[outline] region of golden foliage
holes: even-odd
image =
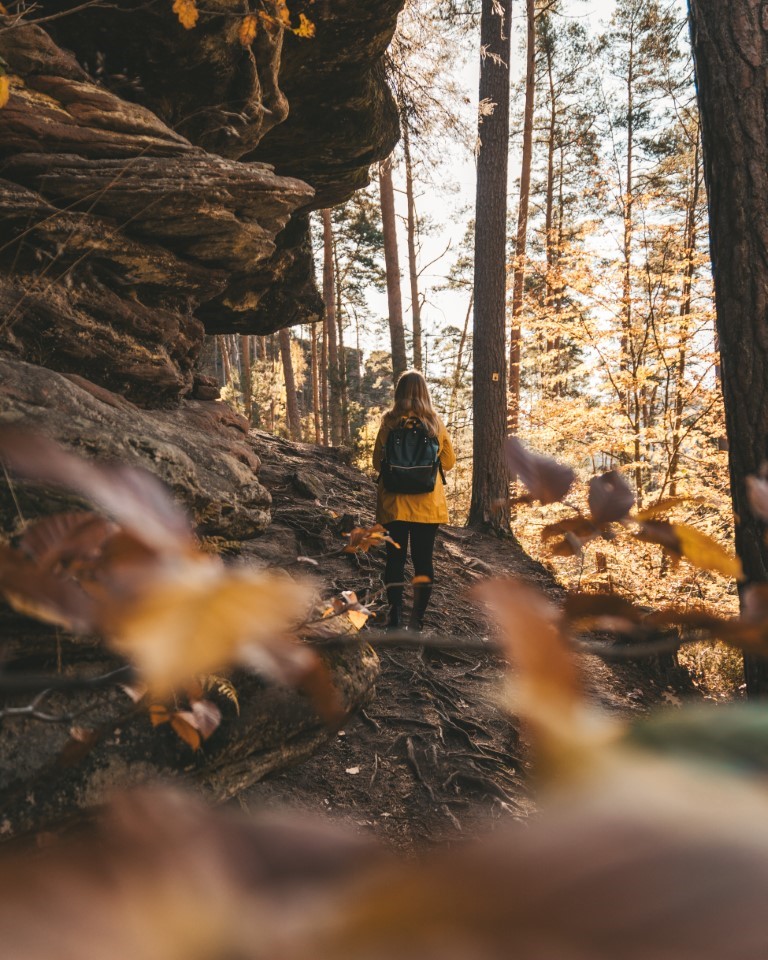
[[[0,67],[0,110],[7,105],[10,94],[10,86],[8,77]]]
[[[164,575],[159,575],[130,603],[113,608],[105,618],[105,630],[110,646],[135,664],[142,678],[153,692],[165,694],[196,676],[215,673],[232,662],[252,662],[264,667],[266,673],[282,679],[280,665],[289,651],[281,652],[286,632],[308,605],[308,591],[287,578],[250,570],[229,570],[214,562],[198,561],[184,564]],[[301,652],[297,649],[296,656],[302,661]]]
[[[195,0],[174,0],[172,9],[177,16],[180,23],[187,30],[194,28],[199,18],[199,14]]]
[[[258,25],[258,18],[254,15],[248,15],[242,19],[238,29],[238,38],[242,46],[246,47],[250,47],[256,37]]]
[[[673,527],[678,539],[682,556],[695,566],[702,569],[716,571],[727,577],[731,577],[738,580],[743,579],[743,572],[741,562],[738,558],[730,554],[714,540],[705,534],[690,526],[676,523]]]
[[[560,612],[541,591],[513,579],[503,579],[487,582],[476,589],[475,595],[486,603],[500,627],[500,640],[515,668],[508,678],[510,710],[530,723],[543,763],[558,773],[580,772],[589,757],[595,757],[605,745],[616,739],[618,728],[609,719],[593,710],[587,702]]]
[[[292,31],[297,37],[304,38],[314,38],[316,31],[314,23],[307,18],[303,13],[299,13],[299,26]]]
[[[362,552],[367,553],[369,549],[375,546],[379,546],[386,542],[389,542],[399,549],[399,545],[389,536],[385,528],[380,524],[377,523],[368,528],[356,527],[344,536],[348,537],[349,541],[343,552],[350,553]]]

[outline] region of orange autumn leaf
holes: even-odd
[[[288,640],[287,635],[309,606],[311,598],[308,590],[289,579],[250,570],[229,570],[216,563],[196,562],[182,565],[166,574],[160,575],[129,603],[116,606],[107,612],[103,625],[110,646],[133,663],[144,682],[155,695],[164,695],[194,681],[197,676],[215,673],[234,663],[252,666],[282,681],[282,664],[292,663],[299,670],[312,655],[311,651]]]
[[[10,85],[8,76],[4,73],[0,73],[0,109],[2,109],[8,102],[10,94]]]
[[[190,721],[194,719],[192,714],[188,712],[175,712],[171,719],[171,724],[172,728],[177,735],[195,751],[199,749],[201,742],[201,736]]]
[[[371,547],[378,546],[385,542],[391,543],[399,550],[399,545],[389,536],[387,531],[382,525],[377,523],[368,528],[356,527],[348,534],[349,542],[343,551],[349,553],[362,552],[367,553]]]
[[[242,19],[238,29],[238,38],[242,46],[246,47],[250,47],[256,37],[258,24],[258,18],[254,15],[249,15]]]
[[[741,562],[737,557],[730,554],[715,541],[707,535],[692,527],[680,524],[674,524],[673,528],[679,542],[681,555],[695,566],[704,569],[716,571],[727,577],[732,577],[738,580],[743,579],[743,572]]]
[[[149,708],[149,715],[152,726],[155,727],[170,721],[171,716],[166,706],[159,704],[152,704]]]
[[[359,630],[365,625],[369,617],[369,614],[356,610],[349,610],[347,613],[349,619],[355,627]]]
[[[315,36],[316,30],[314,23],[307,18],[303,13],[299,13],[299,26],[292,31],[297,37],[304,38],[312,38]]]
[[[290,14],[286,0],[275,0],[275,9],[277,18],[283,26],[290,27]]]
[[[174,0],[172,8],[182,26],[188,30],[194,28],[199,18],[199,14],[196,4],[196,0]]]

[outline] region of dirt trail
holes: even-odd
[[[516,543],[446,525],[441,530],[435,553],[436,585],[427,620],[431,635],[472,642],[472,649],[379,649],[381,673],[374,696],[364,712],[349,721],[332,743],[307,762],[257,785],[242,800],[249,808],[277,803],[329,814],[371,830],[393,844],[407,848],[470,833],[498,818],[527,817],[534,808],[526,784],[526,746],[515,721],[500,710],[498,696],[505,663],[492,649],[482,650],[490,628],[468,596],[473,584],[489,576],[508,574],[524,578],[556,599],[564,593],[546,569],[523,552]],[[290,563],[298,554],[322,558],[317,572],[327,591],[355,590],[361,598],[380,589],[384,551],[361,555],[322,556],[339,548],[341,530],[354,522],[372,524],[375,486],[358,471],[346,465],[336,451],[288,442],[255,432],[263,462],[261,478],[274,496],[274,523],[266,537],[249,548],[251,558],[270,564]],[[610,665],[595,657],[584,657],[585,677],[593,698],[610,711],[638,712],[664,699],[666,683],[661,674],[630,664]]]

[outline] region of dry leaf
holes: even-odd
[[[66,566],[88,564],[98,560],[106,541],[117,532],[118,528],[114,523],[95,513],[81,511],[54,514],[31,523],[26,528],[18,543],[19,549],[36,562],[40,570],[52,571],[62,563]]]
[[[292,31],[297,37],[304,38],[314,38],[316,31],[314,23],[307,18],[303,13],[299,13],[299,26]]]
[[[196,700],[191,703],[191,710],[192,714],[195,719],[195,726],[204,740],[209,738],[220,725],[222,718],[220,710],[212,701],[206,700]]]
[[[680,553],[694,565],[700,568],[717,571],[727,577],[732,577],[738,580],[743,579],[743,570],[740,560],[723,549],[716,541],[692,527],[685,525],[675,524],[673,528],[680,545]]]
[[[199,15],[195,0],[174,0],[172,8],[182,26],[188,30],[193,28],[198,21]]]
[[[171,718],[171,727],[177,735],[195,751],[199,749],[201,742],[201,735],[195,726],[195,718],[192,713],[184,711],[178,711],[173,714]]]
[[[505,442],[505,461],[512,479],[519,479],[528,490],[532,498],[545,505],[560,501],[565,497],[576,476],[572,469],[559,463],[553,459],[534,452],[528,451],[516,437],[510,436]]]
[[[4,72],[0,72],[0,110],[7,105],[10,95],[10,89],[9,78]]]
[[[399,545],[389,536],[386,530],[382,525],[378,523],[369,528],[356,527],[347,534],[342,534],[350,539],[343,552],[351,553],[360,552],[367,553],[370,548],[375,546],[379,546],[383,543],[387,542],[399,549]]]
[[[580,768],[591,757],[596,758],[598,750],[616,735],[616,729],[607,719],[591,710],[584,694],[572,651],[561,629],[559,611],[542,593],[520,581],[500,579],[481,585],[474,593],[486,602],[501,628],[501,641],[515,668],[510,677],[511,693],[510,709],[529,723],[533,729],[537,748],[553,769],[561,773]]]
[[[234,663],[246,663],[277,680],[286,681],[280,662],[295,660],[297,669],[306,665],[312,651],[284,639],[287,633],[299,620],[312,602],[307,589],[286,578],[263,572],[227,569],[213,560],[181,565],[156,577],[132,602],[116,604],[105,612],[103,627],[111,647],[132,662],[143,680],[153,692],[167,693],[202,675],[215,673]]]
[[[625,518],[634,505],[635,497],[629,485],[617,471],[613,470],[600,476],[592,478],[589,483],[588,503],[593,520],[599,526],[619,521]]]
[[[241,44],[245,47],[250,47],[256,37],[258,25],[258,18],[254,15],[248,15],[242,19],[238,28],[238,38]]]
[[[21,479],[66,489],[93,502],[138,540],[162,555],[194,550],[194,543],[187,517],[174,501],[165,485],[149,471],[123,465],[104,465],[73,454],[48,438],[12,427],[0,427],[0,457]]]
[[[370,615],[357,610],[348,610],[348,617],[355,627],[359,630],[365,625]]]
[[[663,499],[651,506],[638,511],[633,517],[638,521],[644,521],[666,513],[679,506],[693,504],[701,504],[706,503],[706,499],[702,497],[672,497]]]
[[[35,563],[13,548],[0,544],[0,592],[14,609],[23,614],[79,633],[92,631],[98,621],[98,606],[74,579],[60,577],[40,569]]]
[[[149,708],[149,716],[153,727],[169,722],[171,718],[171,714],[166,706],[161,704],[152,704]]]

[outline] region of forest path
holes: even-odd
[[[470,834],[498,819],[527,817],[534,808],[527,784],[527,748],[516,723],[499,706],[501,682],[506,666],[489,641],[488,653],[481,648],[490,628],[470,596],[472,585],[490,576],[511,575],[524,578],[557,601],[564,591],[544,566],[532,559],[515,543],[456,527],[442,526],[435,552],[436,584],[427,619],[430,636],[448,638],[458,649],[380,648],[381,674],[367,709],[350,720],[330,744],[306,762],[256,785],[240,800],[250,808],[273,804],[328,814],[378,834],[386,841],[405,849]],[[274,524],[262,540],[251,542],[247,552],[255,562],[288,564],[298,555],[320,557],[318,569],[311,568],[327,593],[353,589],[363,599],[380,588],[384,551],[376,548],[368,554],[326,556],[344,544],[339,531],[352,523],[371,525],[375,503],[375,485],[359,471],[345,464],[337,451],[288,442],[254,430],[253,435],[263,460],[261,477],[274,499]],[[589,655],[583,659],[585,681],[593,699],[610,711],[625,714],[644,710],[670,696],[662,673],[629,663],[610,664]]]

